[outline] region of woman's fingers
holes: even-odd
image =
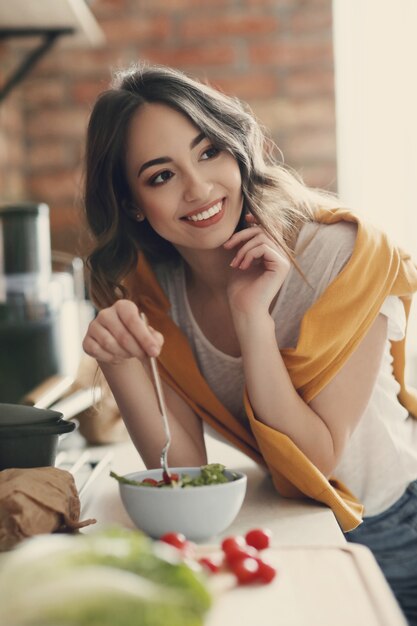
[[[125,325],[116,306],[100,311],[96,319],[97,324],[92,331],[93,336],[106,351],[111,351],[117,357],[122,357],[126,358],[133,357],[143,358],[144,354],[142,348],[130,331],[129,327]]]
[[[228,241],[226,241],[223,245],[225,248],[230,249],[254,237],[259,233],[264,233],[260,226],[254,225],[250,227],[238,232],[233,234]]]
[[[84,338],[82,346],[85,353],[99,361],[103,362],[116,364],[119,363],[122,359],[117,358],[114,354],[103,349],[97,341],[88,333]]]
[[[134,303],[125,300],[118,303],[117,311],[120,319],[124,327],[129,333],[141,350],[146,352],[149,356],[157,356],[159,353],[163,344],[163,336],[146,323],[141,317],[138,309]],[[122,332],[121,341],[129,340]]]
[[[257,225],[258,223],[255,217],[255,216],[250,213],[246,213],[245,218],[246,223],[250,225],[251,226]]]
[[[257,233],[246,241],[237,252],[230,265],[236,268],[246,269],[250,264],[249,260],[251,261],[255,258],[259,258],[264,257],[268,260],[278,262],[283,257],[279,250],[264,232],[259,229]],[[259,248],[261,253],[254,255],[249,253],[254,250]]]
[[[83,343],[84,350],[96,359],[115,363],[133,357],[142,359],[148,356],[157,356],[160,352],[163,342],[163,336],[141,320],[137,306],[132,301],[120,300],[113,305],[99,312],[96,318],[90,325]]]
[[[240,270],[241,269],[248,269],[254,260],[262,259],[264,261],[266,269],[270,269],[277,268],[283,258],[278,252],[265,243],[260,243],[260,244],[247,251],[243,259],[238,266]]]
[[[108,327],[108,321],[99,313],[98,317],[91,325],[89,331],[89,335],[95,343],[97,345],[104,351],[122,359],[131,357],[137,350],[136,346],[133,346],[124,348],[123,346],[117,338],[117,331],[112,326]]]
[[[244,257],[248,251],[261,244],[265,242],[260,232],[255,236],[254,236],[241,246],[241,247],[236,253],[230,264],[233,267],[239,267]]]

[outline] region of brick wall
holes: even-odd
[[[24,117],[22,113],[21,94],[14,91],[7,100],[0,104],[0,201],[18,198],[25,194],[24,157]],[[0,45],[0,84],[4,83],[12,69],[12,65],[5,45]]]
[[[104,49],[53,50],[18,89],[14,98],[21,98],[21,114],[7,102],[1,111],[0,144],[9,143],[10,150],[7,167],[17,196],[24,192],[28,198],[46,201],[50,206],[53,248],[83,253],[86,241],[81,237],[79,199],[81,187],[81,164],[85,130],[90,108],[97,94],[108,86],[110,67],[123,66],[140,59],[176,66],[207,80],[229,93],[247,99],[262,123],[269,127],[288,164],[299,170],[308,184],[334,190],[336,185],[331,0],[94,0],[89,6],[108,38]],[[3,176],[0,196],[5,195]],[[12,138],[8,136],[10,125],[14,128]],[[19,126],[24,136],[18,140]],[[25,155],[22,163],[22,141]]]

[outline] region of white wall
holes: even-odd
[[[417,0],[333,0],[336,89],[338,180],[339,194],[344,202],[385,231],[400,245],[410,251],[417,261]],[[417,349],[417,325],[414,321],[412,331],[412,351]],[[417,308],[415,304],[413,318],[417,318]]]

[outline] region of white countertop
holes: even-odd
[[[247,493],[241,510],[233,524],[225,531],[224,535],[244,533],[251,528],[262,526],[271,528],[273,535],[271,547],[263,553],[267,561],[276,567],[278,574],[270,585],[238,586],[233,575],[227,571],[208,577],[207,583],[213,595],[213,606],[204,622],[205,626],[277,626],[353,626],[406,626],[397,604],[375,560],[367,548],[350,544],[346,540],[329,508],[307,500],[292,500],[281,498],[276,492],[266,472],[245,455],[220,440],[207,436],[208,462],[220,462],[232,469],[244,471],[248,477]],[[98,523],[85,528],[82,532],[93,532],[115,522],[129,528],[134,526],[124,509],[119,496],[118,482],[108,476],[108,467],[98,481],[94,482],[82,511],[82,518],[95,517]],[[114,454],[109,467],[117,473],[123,474],[144,469],[143,463],[130,442],[111,446],[96,448],[101,457],[110,451]],[[220,553],[220,535],[204,545],[196,546],[200,553]]]
[[[282,498],[277,493],[267,472],[244,454],[222,441],[206,435],[207,448],[209,462],[221,462],[228,468],[245,472],[248,477],[247,491],[244,503],[235,521],[224,534],[236,534],[243,533],[256,526],[266,526],[272,530],[274,543],[281,545],[344,545],[345,539],[329,507],[305,500],[291,500]],[[108,471],[104,474],[90,490],[82,514],[82,518],[91,517],[97,518],[97,523],[87,528],[90,532],[117,522],[128,528],[135,528],[124,509],[121,501],[117,482],[108,476]],[[145,469],[143,462],[130,442],[107,447],[115,453],[110,468],[118,474],[124,474]],[[98,448],[98,452],[102,455],[107,448]]]

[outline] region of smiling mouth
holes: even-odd
[[[213,218],[221,213],[223,209],[223,199],[215,204],[209,208],[198,213],[194,213],[185,217],[181,218],[186,221],[190,222],[194,224],[203,222],[214,221]]]

